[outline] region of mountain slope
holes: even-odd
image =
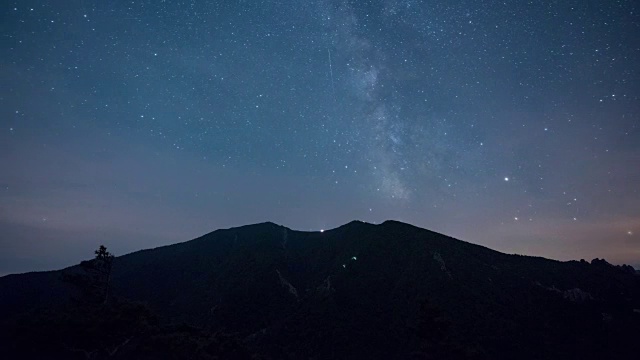
[[[614,356],[637,350],[633,337],[640,335],[640,315],[633,309],[640,309],[640,278],[629,268],[615,267],[603,261],[583,262],[560,262],[546,259],[505,254],[396,221],[375,225],[355,221],[335,229],[322,232],[299,232],[271,223],[266,223],[216,231],[188,242],[137,252],[116,258],[113,264],[112,290],[114,296],[144,302],[156,313],[173,322],[182,321],[214,330],[235,333],[255,352],[274,358],[426,358],[441,353],[451,357],[502,358],[544,358]],[[78,271],[73,267],[59,272],[14,275],[0,278],[0,316],[44,304],[59,304],[74,291],[61,279],[61,274]]]

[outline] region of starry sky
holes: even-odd
[[[89,257],[102,242],[116,254],[188,240],[213,230],[270,220],[296,230],[327,230],[355,219],[376,223],[392,218],[505,252],[549,257],[562,260],[604,258],[613,263],[640,266],[640,5],[636,0],[602,1],[382,0],[360,1],[318,0],[249,1],[81,0],[49,1],[3,1],[0,12],[0,274],[59,268]]]

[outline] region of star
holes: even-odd
[[[584,228],[613,229],[625,240],[637,235],[627,219],[637,219],[640,200],[634,166],[640,154],[637,144],[640,116],[634,110],[640,90],[629,74],[636,74],[640,56],[632,35],[638,32],[637,23],[622,20],[611,27],[611,20],[633,10],[633,1],[602,2],[602,6],[553,7],[554,17],[572,20],[560,27],[583,29],[600,36],[539,36],[531,43],[530,33],[548,20],[543,12],[531,11],[527,22],[519,21],[519,11],[505,11],[501,2],[469,2],[465,8],[440,0],[434,6],[415,0],[408,7],[381,1],[342,1],[338,8],[317,0],[317,12],[297,1],[258,2],[248,8],[246,2],[232,1],[222,10],[205,2],[189,2],[189,11],[177,11],[166,1],[111,2],[106,9],[67,11],[65,2],[49,2],[45,8],[14,5],[4,27],[0,50],[11,71],[4,73],[0,110],[5,130],[0,131],[1,169],[0,190],[10,183],[12,191],[0,191],[0,213],[11,213],[17,223],[36,222],[41,228],[65,223],[69,234],[114,232],[126,234],[112,245],[132,250],[157,243],[123,244],[138,231],[154,239],[188,240],[194,228],[204,231],[250,223],[256,219],[285,223],[289,228],[318,230],[318,220],[336,227],[359,217],[377,221],[407,217],[418,227],[446,229],[453,234],[471,234],[468,240],[489,246],[497,241],[510,241],[523,252],[534,247],[542,257],[563,258],[570,240],[583,234]],[[640,264],[640,244],[611,243],[603,232],[586,232],[591,258],[612,254],[610,262],[630,261]],[[464,17],[497,12],[510,29]],[[47,258],[43,245],[29,250],[35,259]],[[528,43],[527,51],[505,50],[506,44]],[[290,22],[259,14],[296,14]],[[506,234],[498,224],[512,222],[514,234]],[[41,221],[43,214],[56,214],[55,220]],[[60,245],[60,254],[74,254],[71,249]],[[161,26],[169,17],[175,26]],[[207,19],[218,19],[213,30]],[[607,46],[603,39],[617,39]]]

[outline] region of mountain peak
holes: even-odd
[[[287,228],[284,226],[270,221],[266,221],[266,222],[257,223],[253,224],[238,226],[232,227],[227,230],[230,230],[251,229],[266,229],[283,228]]]
[[[430,230],[418,227],[414,225],[400,221],[396,220],[386,220],[380,224],[380,226],[387,227],[392,227],[399,228],[397,227],[408,228],[418,230],[423,230],[430,231]]]
[[[349,226],[349,227],[353,226],[370,225],[372,224],[359,220],[353,220],[339,227],[344,227]]]

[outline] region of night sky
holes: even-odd
[[[323,0],[241,1],[87,0],[41,1],[2,1],[0,25],[0,274],[58,268],[87,259],[101,242],[116,254],[188,240],[216,229],[270,221],[298,230],[330,229],[355,219],[376,223],[392,218],[505,252],[549,257],[561,260],[602,257],[613,263],[640,265],[640,4],[636,0],[480,1],[341,1]]]

